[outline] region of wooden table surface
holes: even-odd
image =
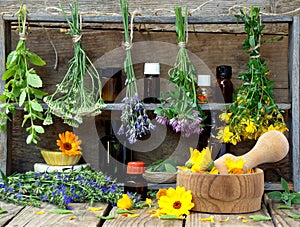
[[[11,204],[0,202],[0,207],[8,212],[0,215],[0,226],[17,227],[25,226],[28,227],[48,226],[63,227],[79,226],[84,227],[94,226],[129,227],[147,226],[178,227],[185,226],[189,227],[216,226],[276,226],[280,227],[291,226],[293,227],[300,226],[300,219],[293,219],[287,216],[290,214],[300,215],[300,205],[293,205],[293,209],[277,209],[277,206],[283,204],[273,202],[269,200],[265,199],[261,209],[257,212],[242,214],[213,214],[193,212],[189,215],[185,221],[179,220],[160,220],[149,215],[147,211],[154,208],[147,208],[136,210],[140,215],[135,218],[126,217],[119,214],[115,214],[114,218],[109,220],[102,220],[97,217],[99,215],[103,215],[114,214],[116,210],[116,206],[112,208],[105,204],[99,203],[92,205],[95,207],[101,207],[102,209],[98,211],[91,211],[88,209],[91,205],[84,203],[76,204],[72,204],[73,210],[73,214],[59,214],[51,213],[50,210],[58,208],[50,204],[44,204],[40,207],[18,206]],[[249,218],[252,215],[263,215],[273,218],[269,221],[255,221]],[[207,218],[213,216],[215,223],[200,221],[200,218]],[[228,218],[230,219],[226,222],[218,222],[221,220]],[[36,214],[40,211],[44,211],[44,214]],[[243,220],[247,220],[247,223],[243,223]],[[241,219],[243,215],[245,219]],[[74,219],[70,218],[72,215]]]

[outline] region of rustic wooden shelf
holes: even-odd
[[[289,100],[289,104],[279,104],[279,107],[289,111],[289,119],[288,123],[289,133],[290,150],[292,154],[293,182],[295,191],[300,191],[299,143],[299,29],[300,25],[298,16],[262,16],[262,22],[267,23],[284,23],[289,25],[289,30],[288,34],[289,38],[288,45],[288,62]],[[0,18],[0,74],[2,75],[5,71],[6,56],[10,50],[11,34],[11,25],[17,21],[17,16],[10,14],[3,14]],[[237,20],[234,16],[219,16],[215,17],[189,17],[188,20],[189,24],[234,24],[241,21]],[[65,19],[61,16],[41,14],[28,14],[28,22],[37,23],[65,23]],[[175,20],[175,17],[166,17],[153,16],[149,17],[134,17],[134,23],[147,24],[174,24]],[[122,23],[122,18],[119,16],[95,16],[83,15],[83,23],[106,23],[111,24]],[[0,143],[3,149],[0,150],[0,156],[3,157],[0,163],[0,167],[5,173],[7,158],[7,134],[0,132]],[[109,104],[107,108],[112,110],[120,108],[117,104]],[[0,86],[0,92],[2,93],[4,89],[5,83],[1,81]],[[217,109],[221,107],[213,105],[208,106],[204,105],[203,108],[215,108]]]

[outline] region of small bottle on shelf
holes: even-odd
[[[160,103],[159,99],[160,95],[160,77],[159,79],[160,71],[160,64],[158,63],[145,63],[144,66],[144,76],[145,74],[144,83],[144,103]]]
[[[140,161],[133,161],[128,163],[127,167],[127,171],[126,178],[124,185],[124,192],[136,193],[140,195],[142,200],[145,201],[147,197],[148,188],[147,183],[143,176],[143,174],[145,171],[145,163]]]
[[[233,100],[233,85],[230,79],[231,79],[232,73],[232,66],[222,65],[221,66],[217,66],[216,71],[217,82],[216,89],[221,89],[221,93],[223,97],[225,103],[231,103]],[[222,98],[217,96],[217,102],[222,102]],[[220,92],[216,92],[217,95]]]
[[[211,95],[211,87],[210,89],[211,83],[211,79],[210,75],[198,75],[197,82],[198,87],[197,88],[197,94],[198,104],[207,104],[209,100],[209,96]]]

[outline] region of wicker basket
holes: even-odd
[[[143,176],[148,182],[157,183],[174,183],[176,182],[176,178],[177,174],[176,172],[153,172],[145,171],[145,174],[144,172]]]

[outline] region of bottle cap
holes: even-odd
[[[143,174],[145,171],[145,163],[140,161],[136,161],[132,162],[128,162],[127,169],[127,174]]]
[[[224,65],[220,65],[222,66],[217,66],[216,71],[216,77],[219,78],[223,78],[230,79],[232,75],[232,67],[230,66]]]
[[[144,66],[144,74],[147,75],[159,75],[160,73],[160,64],[158,63],[145,63]]]
[[[204,86],[208,87],[211,86],[211,76],[209,75],[198,75],[198,79],[197,77],[198,81],[197,82],[198,86]]]

